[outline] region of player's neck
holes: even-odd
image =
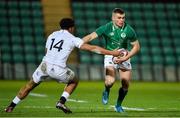
[[[121,26],[117,26],[114,22],[113,24],[113,30],[118,29],[119,29],[123,30],[124,28],[125,23],[124,25],[123,23],[123,26],[119,27]]]

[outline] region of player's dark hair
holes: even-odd
[[[74,27],[74,20],[70,18],[63,18],[59,23],[59,24],[62,30],[63,29],[67,29],[67,30],[72,27]]]
[[[125,13],[123,9],[119,8],[115,8],[113,11],[113,13],[125,14],[123,13]]]

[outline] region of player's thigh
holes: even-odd
[[[66,76],[65,81],[62,82],[65,83],[72,83],[70,82],[75,83],[73,82],[78,83],[78,80],[75,76],[75,75],[74,71],[69,68],[67,68]]]
[[[42,81],[47,77],[48,77],[48,74],[46,73],[47,67],[45,62],[42,62],[34,72],[32,76],[32,78],[33,82],[38,84]]]
[[[104,61],[105,75],[108,76],[116,77],[115,76],[115,72],[114,63],[112,61],[112,57],[114,56],[109,55],[105,55],[104,60]]]
[[[132,74],[131,70],[121,69],[119,69],[120,79],[123,80],[130,81],[131,79]]]
[[[66,83],[66,84],[73,80],[74,80],[75,76],[74,72],[69,68],[64,68],[57,66],[53,66],[53,70],[54,68],[53,72],[51,68],[50,69],[48,72],[49,76],[51,77],[57,81],[62,83]]]
[[[115,77],[115,70],[113,66],[109,66],[105,67],[105,74],[106,76],[110,76]]]

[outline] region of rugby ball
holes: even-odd
[[[118,55],[119,58],[124,57],[128,55],[128,51],[127,50],[123,48],[124,49],[119,49],[120,53],[119,57]]]
[[[118,63],[116,61],[117,58],[121,58],[127,56],[128,55],[128,51],[126,49],[122,48],[123,49],[119,49],[120,55],[117,57],[113,57],[112,60],[114,63]]]

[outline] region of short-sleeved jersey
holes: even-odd
[[[43,61],[45,61],[49,63],[58,65],[62,67],[66,67],[66,62],[70,54],[75,47],[80,48],[83,43],[83,42],[84,41],[79,38],[74,36],[66,30],[59,30],[61,31],[56,31],[54,32],[47,38],[46,45],[47,52],[43,59]]]
[[[98,36],[102,36],[105,39],[106,43],[106,49],[111,50],[113,50],[119,48],[123,48],[127,49],[130,42],[133,42],[138,39],[137,38],[136,34],[134,30],[129,24],[125,23],[123,27],[121,28],[117,27],[113,25],[112,21],[104,25],[99,27],[100,28],[97,28],[95,32],[96,32]]]

